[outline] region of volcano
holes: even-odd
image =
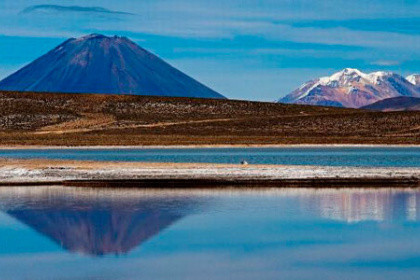
[[[128,38],[116,36],[110,37],[97,34],[92,34],[79,38],[73,38],[66,41],[49,52],[0,82],[0,90],[17,91],[76,93],[121,94],[161,96],[205,98],[225,99],[225,97],[202,84],[173,67],[155,55],[142,48]]]

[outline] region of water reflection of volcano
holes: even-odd
[[[420,220],[420,192],[415,190],[409,190],[377,189],[373,190],[365,189],[350,189],[346,190],[325,190],[313,191],[309,194],[299,196],[300,205],[305,208],[309,208],[313,213],[317,213],[324,218],[349,222],[354,223],[364,221],[376,221],[399,220],[416,221]]]
[[[52,188],[44,188],[39,190],[31,189],[16,189],[10,193],[0,192],[1,207],[5,212],[39,232],[50,238],[68,251],[92,255],[119,254],[127,253],[147,240],[158,234],[166,228],[190,213],[198,206],[199,201],[185,197],[143,195],[139,192],[129,191],[125,192],[120,190],[118,194],[110,190],[88,190]]]

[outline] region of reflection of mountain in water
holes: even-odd
[[[59,210],[49,209],[43,210],[22,210],[8,211],[7,213],[52,239],[66,249],[73,252],[77,252],[95,255],[101,255],[113,253],[117,254],[126,253],[133,249],[151,237],[155,235],[182,217],[181,215],[159,210],[151,211],[147,209],[139,209],[133,212],[115,209],[99,210],[88,209],[78,210],[71,210],[61,209]]]
[[[322,217],[325,218],[353,223],[364,221],[382,221],[398,219],[401,220],[416,221],[420,220],[420,192],[412,190],[403,191],[399,190],[398,192],[390,189],[385,190],[337,190],[315,191],[310,195],[304,195],[299,198],[302,207],[309,207],[312,212],[317,213]]]
[[[110,254],[126,254],[149,239],[157,235],[169,226],[195,211],[200,211],[201,206],[207,203],[208,199],[215,196],[214,189],[205,195],[194,193],[191,189],[187,192],[143,191],[139,190],[107,189],[89,189],[54,187],[38,187],[34,188],[0,188],[0,209],[53,240],[67,250],[95,256]],[[420,194],[419,190],[367,189],[326,189],[322,190],[308,189],[282,189],[269,192],[270,197],[278,195],[293,199],[303,210],[325,218],[353,223],[364,221],[408,220],[415,221],[420,221]]]
[[[114,197],[105,191],[101,191],[103,196],[84,196],[80,190],[81,199],[79,195],[74,196],[66,194],[59,195],[48,192],[43,194],[48,197],[41,196],[38,201],[35,196],[21,196],[16,205],[22,205],[5,210],[7,213],[41,233],[47,236],[67,250],[92,255],[119,254],[127,253],[150,238],[158,234],[163,230],[186,215],[197,205],[198,201],[194,201],[187,198],[149,197]]]

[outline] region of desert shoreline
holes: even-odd
[[[267,165],[249,165],[190,163],[164,163],[130,162],[78,161],[73,160],[15,159],[0,159],[0,186],[62,185],[68,186],[103,187],[173,188],[228,187],[242,187],[246,186],[263,187],[308,187],[327,188],[356,186],[379,187],[401,186],[413,188],[420,187],[420,168],[410,167],[347,167],[313,166]]]
[[[120,145],[79,145],[60,146],[50,145],[0,145],[0,150],[67,150],[93,150],[98,149],[102,150],[121,149],[191,149],[232,148],[354,148],[420,148],[420,144],[266,144],[235,144],[229,145],[207,144],[198,144],[196,145]]]

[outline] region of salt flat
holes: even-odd
[[[350,167],[306,166],[253,165],[200,164],[192,163],[152,163],[73,161],[51,160],[13,160],[1,159],[0,164],[0,184],[17,183],[31,183],[75,181],[116,180],[184,180],[193,182],[197,180],[214,180],[218,182],[225,181],[232,182],[239,181],[256,180],[260,182],[276,180],[333,180],[346,179],[360,181],[375,179],[379,182],[412,180],[409,182],[418,182],[420,178],[420,168],[405,168]]]

